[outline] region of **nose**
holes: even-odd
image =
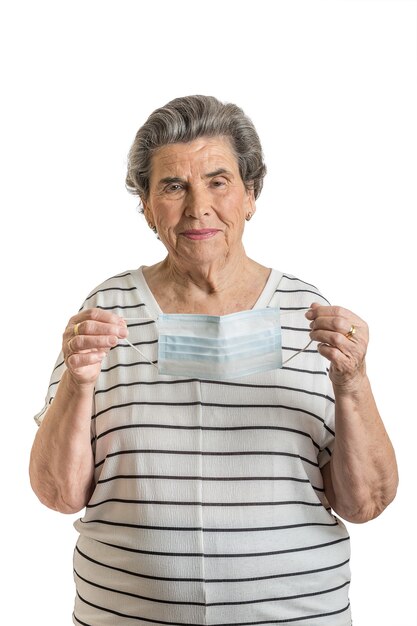
[[[211,214],[210,196],[204,185],[200,185],[188,190],[186,200],[185,215],[199,220],[202,216]]]

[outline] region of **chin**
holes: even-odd
[[[228,253],[228,249],[223,246],[213,245],[214,246],[203,245],[199,246],[193,245],[193,247],[189,246],[184,250],[177,250],[177,254],[182,258],[182,260],[194,265],[220,262]],[[206,245],[208,242],[204,242]]]

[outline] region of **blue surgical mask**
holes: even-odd
[[[280,317],[278,308],[265,308],[240,312],[222,316],[190,314],[160,314],[158,320],[159,339],[158,346],[158,373],[176,376],[196,377],[203,379],[222,380],[233,379],[274,369],[281,368],[282,362]]]
[[[301,353],[308,349],[312,341],[284,361],[282,359],[280,312],[278,307],[261,309],[255,309],[222,316],[216,316],[192,314],[160,314],[156,322],[159,331],[158,350],[158,365],[152,361],[127,339],[123,340],[158,370],[159,374],[214,380],[227,380],[280,368]],[[149,318],[126,318],[136,320],[149,321]]]

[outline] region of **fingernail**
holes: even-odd
[[[305,317],[308,319],[312,319],[314,313],[312,309],[310,309],[305,313]]]

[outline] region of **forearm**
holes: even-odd
[[[378,411],[367,376],[365,374],[353,391],[335,386],[335,423],[336,437],[331,461],[324,475],[327,496],[333,509],[346,520],[359,523],[367,521],[379,515],[394,498],[398,482],[397,468],[394,451]]]
[[[87,503],[92,492],[94,465],[91,444],[91,413],[94,387],[90,385],[78,385],[72,381],[70,376],[65,372],[59,385],[57,393],[38,430],[31,452],[29,472],[32,488],[42,503],[50,508],[65,513],[74,513],[82,509]]]

